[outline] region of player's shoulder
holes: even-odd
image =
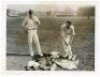
[[[62,24],[61,27],[61,28],[65,28],[66,26],[66,24]]]
[[[25,20],[29,20],[27,19],[30,17],[26,16],[24,18]]]
[[[35,14],[33,17],[34,19],[38,19],[38,18]]]
[[[73,24],[69,27],[72,29],[74,29],[74,25]]]

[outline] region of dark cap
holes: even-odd
[[[33,10],[29,10],[29,14],[33,14]]]
[[[65,22],[71,25],[72,23],[72,22],[68,20]]]

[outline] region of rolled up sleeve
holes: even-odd
[[[39,19],[37,18],[39,17],[34,16],[34,19],[36,23],[38,23],[39,26],[41,23]]]
[[[75,34],[74,26],[71,26],[72,32],[73,37]]]
[[[64,29],[64,25],[65,24],[61,25],[61,29],[60,30],[61,37],[65,37]]]
[[[25,27],[25,26],[27,22],[27,17],[25,17],[23,21],[21,26],[24,27]]]

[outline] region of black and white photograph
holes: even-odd
[[[95,40],[95,5],[85,5],[74,4],[76,5],[70,4],[56,4],[58,3],[49,4],[43,3],[45,4],[38,3],[40,4],[8,4],[6,10],[6,22],[7,20],[6,26],[7,42],[6,40],[7,45],[6,50],[6,70],[9,71],[57,71],[94,71],[95,69]]]

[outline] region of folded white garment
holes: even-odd
[[[60,61],[55,61],[55,63],[64,69],[72,70],[73,69],[77,69],[78,67],[77,68],[79,61],[79,60],[72,61],[64,59]]]
[[[59,52],[55,51],[53,51],[49,54],[51,54],[51,57],[55,58],[59,58]]]
[[[30,67],[34,67],[36,69],[41,65],[39,63],[32,60],[30,61],[29,61],[27,66]]]

